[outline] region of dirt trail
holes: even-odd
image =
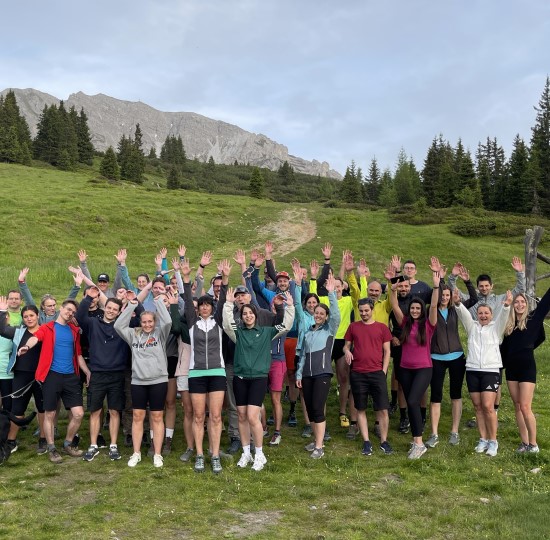
[[[281,219],[261,228],[259,233],[271,239],[275,248],[275,255],[286,255],[294,251],[304,244],[310,241],[316,237],[316,224],[308,217],[308,211],[303,208],[282,211]]]

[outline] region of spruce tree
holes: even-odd
[[[101,175],[111,180],[116,181],[120,180],[120,170],[117,159],[114,149],[110,146],[107,150],[103,159],[100,166],[100,171]]]
[[[415,192],[415,180],[412,173],[411,167],[404,149],[402,148],[399,153],[393,184],[396,196],[397,205],[408,205],[414,203],[416,199]]]
[[[360,182],[357,177],[357,169],[354,161],[352,159],[351,165],[347,167],[342,183],[341,190],[341,198],[344,202],[353,203],[362,202],[362,187]]]
[[[27,122],[20,112],[14,92],[10,89],[5,96],[0,96],[0,160],[11,162],[15,162],[30,165],[31,161],[29,154],[29,148],[32,144],[30,133]]]
[[[386,208],[394,208],[397,204],[397,195],[393,183],[393,179],[391,173],[389,169],[385,169],[383,173],[381,178],[379,195],[378,200],[378,204]]]
[[[94,148],[91,139],[87,116],[85,113],[83,108],[81,108],[80,113],[76,122],[77,141],[78,151],[78,161],[90,166],[93,164]]]
[[[167,181],[167,188],[170,189],[179,189],[181,186],[181,176],[179,170],[176,166],[172,166],[169,173]]]
[[[366,178],[365,188],[364,193],[367,195],[364,197],[366,201],[373,203],[377,203],[380,189],[381,176],[381,172],[378,166],[375,156],[371,161],[368,172]]]
[[[262,174],[258,167],[254,167],[252,174],[250,178],[249,189],[250,196],[256,198],[262,198],[264,189],[264,182]]]

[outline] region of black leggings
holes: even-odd
[[[414,437],[421,437],[423,428],[420,404],[423,397],[430,383],[433,368],[410,369],[401,367],[401,375],[400,380],[406,400],[412,435]]]
[[[12,398],[6,396],[10,396],[12,392],[12,383],[13,379],[0,379],[0,395],[3,409],[11,412],[12,404]]]
[[[318,423],[325,421],[325,407],[330,389],[332,375],[327,374],[316,377],[306,377],[302,379],[302,391],[309,419],[313,422]]]
[[[432,359],[433,366],[433,370],[430,387],[431,391],[430,401],[433,403],[441,403],[443,396],[443,388],[446,370],[449,369],[449,380],[450,400],[462,399],[462,388],[465,376],[466,364],[465,356],[463,356],[451,361],[445,361]]]

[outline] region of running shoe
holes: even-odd
[[[280,433],[275,432],[271,439],[269,443],[269,446],[279,446],[279,445],[281,441],[281,437]]]
[[[385,441],[380,444],[380,449],[385,453],[383,454],[389,455],[393,454],[393,449],[389,443],[387,442],[389,441]]]
[[[311,437],[312,433],[312,428],[310,424],[305,424],[300,437],[307,438]]]
[[[195,459],[194,471],[198,473],[203,473],[205,468],[204,463],[204,456],[202,455],[197,455]]]
[[[122,456],[118,450],[118,447],[115,445],[111,445],[109,449],[109,457],[111,461],[113,461],[120,460]]]
[[[63,460],[57,449],[54,448],[54,449],[48,451],[49,457],[48,455],[49,459],[52,463],[58,464],[62,462]]]
[[[310,457],[313,459],[321,459],[324,455],[324,450],[321,448],[316,448],[311,452]]]
[[[329,432],[328,428],[325,428],[325,432],[323,437],[323,441],[325,442],[329,442],[331,440],[331,436]]]
[[[350,421],[346,414],[342,413],[340,413],[339,418],[341,427],[346,428],[348,428],[350,425]]]
[[[133,468],[134,467],[141,461],[141,453],[139,452],[134,452],[128,461],[128,466]]]
[[[267,420],[267,425],[271,426],[275,424],[275,421],[273,416],[271,414]]]
[[[191,448],[187,448],[184,453],[180,455],[180,460],[183,462],[189,462],[194,452],[194,449]]]
[[[211,462],[212,472],[215,474],[219,474],[223,469],[221,463],[220,457],[219,456],[216,456],[212,457]]]
[[[18,449],[18,444],[16,440],[7,440],[6,443],[7,448],[10,450],[10,453],[15,453]]]
[[[449,437],[448,442],[449,444],[454,446],[458,445],[460,441],[460,437],[458,433],[454,432],[451,432]]]
[[[260,454],[256,453],[254,461],[252,465],[252,470],[257,471],[258,471],[262,470],[267,462],[267,460],[264,454]]]
[[[362,455],[368,456],[372,455],[373,451],[372,447],[372,443],[369,441],[365,441],[363,442]]]
[[[498,441],[494,440],[489,440],[487,446],[486,455],[493,457],[497,455],[498,449]]]
[[[236,465],[240,468],[245,468],[251,463],[253,463],[254,459],[253,459],[251,454],[245,454],[244,451]]]
[[[398,430],[400,434],[407,434],[409,431],[410,427],[410,423],[408,418],[403,418],[400,422]]]
[[[413,445],[408,455],[408,459],[415,460],[413,459],[418,459],[427,452],[427,448],[424,444],[420,445],[413,443]]]
[[[477,453],[483,453],[487,450],[488,446],[488,442],[486,439],[480,438],[477,445],[476,444],[475,451]]]
[[[315,447],[315,442],[312,442],[304,446],[304,449],[309,452],[311,452],[315,450],[316,446]],[[324,449],[324,444],[323,447]]]
[[[535,444],[536,445],[529,444],[528,447],[527,452],[530,453],[539,453],[540,451],[539,446]]]
[[[163,467],[163,456],[160,454],[154,454],[153,459],[153,464],[155,468],[159,468]]]
[[[528,452],[529,444],[522,442],[521,443],[516,450],[516,453],[521,454]]]
[[[430,448],[435,448],[439,442],[439,438],[437,434],[432,434],[428,439],[424,445]]]
[[[297,425],[297,421],[295,413],[290,413],[288,419],[287,423],[289,427],[296,427]]]
[[[47,442],[45,438],[39,438],[37,450],[37,454],[42,455],[46,453],[47,451]]]
[[[99,454],[99,450],[97,446],[90,446],[86,452],[83,456],[83,460],[86,461],[90,462],[91,461]]]

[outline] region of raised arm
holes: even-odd
[[[18,278],[18,282],[19,290],[26,305],[36,305],[29,288],[26,282],[26,277],[29,271],[28,267],[22,269],[20,273]]]
[[[228,288],[226,296],[227,299],[223,307],[223,320],[222,322],[224,331],[232,341],[236,343],[236,335],[237,327],[235,323],[233,311],[234,303],[234,293],[233,288]]]
[[[516,285],[512,291],[512,295],[514,295],[521,292],[525,292],[526,288],[525,273],[525,268],[521,261],[521,259],[517,257],[513,257],[512,264],[513,269],[516,271]]]
[[[404,317],[404,315],[400,307],[398,302],[397,291],[398,283],[391,284],[390,303],[396,320],[399,326],[401,325]]]
[[[430,304],[429,313],[429,320],[432,326],[436,326],[437,322],[438,308],[439,290],[440,280],[440,270],[432,270],[433,286]]]

